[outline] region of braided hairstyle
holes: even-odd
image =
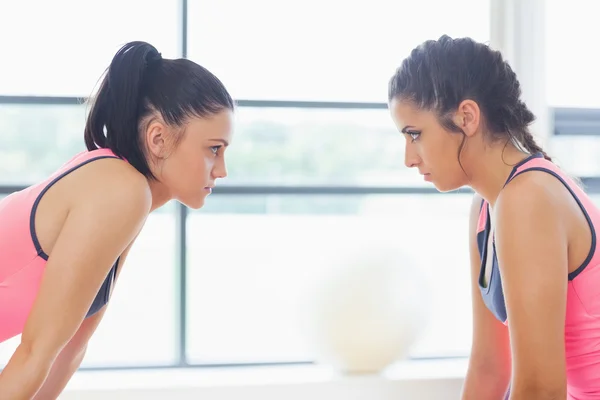
[[[477,102],[483,114],[488,134],[495,140],[511,141],[518,147],[531,154],[540,152],[548,160],[553,161],[536,142],[528,127],[536,118],[521,99],[521,87],[516,75],[499,51],[494,51],[488,46],[468,38],[452,38],[445,35],[436,40],[429,40],[416,47],[396,71],[389,83],[388,100],[400,98],[411,101],[422,109],[435,111],[442,126],[451,132],[464,133],[452,120],[452,115],[463,100],[470,99]],[[459,157],[465,142],[466,135],[459,148]]]

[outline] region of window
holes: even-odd
[[[87,106],[67,105],[11,105],[0,104],[0,171],[0,184],[31,184],[45,178],[59,167],[76,153],[85,150],[83,131]]]
[[[600,101],[597,94],[600,89],[598,74],[600,60],[592,50],[596,45],[596,36],[600,31],[595,17],[599,8],[597,3],[585,0],[553,1],[545,2],[546,16],[546,63],[547,73],[546,77],[548,102],[551,107],[564,108],[555,112],[555,129],[562,134],[549,139],[549,154],[570,173],[577,176],[594,177],[600,176],[600,162],[598,158],[600,147],[598,120]]]
[[[581,136],[570,135],[566,136],[554,136],[549,142],[549,155],[562,167],[569,173],[575,176],[582,176],[589,177],[600,176],[600,160],[598,156],[600,153],[600,137],[589,135]]]
[[[126,262],[104,320],[92,340],[84,365],[136,365],[173,363],[176,357],[177,308],[175,250],[175,216],[173,204],[151,214],[131,251]],[[45,178],[78,152],[84,150],[83,131],[85,116],[85,106],[13,105],[0,105],[0,184],[27,185]],[[18,343],[18,337],[3,345],[2,349],[9,349]],[[1,350],[0,363],[3,357],[9,350]]]
[[[175,252],[175,221],[174,204],[168,204],[162,209],[150,215],[143,230],[130,252],[124,265],[103,320],[90,342],[82,367],[104,367],[127,366],[163,365],[176,363],[177,329],[176,313],[177,307]],[[19,343],[20,335],[0,344],[0,368],[6,364]]]
[[[105,316],[94,337],[91,339],[83,366],[135,366],[172,364],[176,362],[177,334],[177,303],[179,295],[176,290],[176,243],[175,204],[171,203],[149,215],[143,230],[131,250],[124,265]]]
[[[27,2],[11,2],[10,6],[4,5],[0,17],[0,37],[19,40],[0,40],[0,53],[5,61],[0,65],[0,95],[73,96],[89,96],[118,48],[130,40],[144,40],[153,44],[167,57],[180,56],[179,45],[180,30],[179,1],[150,3],[144,0],[83,2],[75,0],[56,0],[50,1],[36,0]]]
[[[143,366],[188,363],[247,363],[312,360],[310,349],[302,334],[302,310],[312,285],[321,281],[331,266],[318,264],[319,257],[373,240],[401,245],[430,283],[431,323],[412,353],[413,357],[467,356],[471,339],[470,281],[467,229],[470,194],[462,192],[434,196],[416,194],[425,185],[416,172],[404,168],[404,138],[397,132],[386,109],[264,108],[238,107],[234,144],[227,152],[229,176],[223,185],[264,186],[301,186],[405,187],[412,194],[264,194],[257,188],[255,194],[215,193],[202,210],[190,212],[187,219],[186,266],[186,360],[179,359],[179,311],[178,244],[175,203],[151,214],[124,267],[105,318],[91,342],[83,367]],[[152,4],[136,0],[123,3],[113,0],[84,6],[73,0],[59,0],[49,3],[35,0],[35,15],[21,3],[13,3],[10,13],[0,13],[0,34],[21,40],[0,42],[0,52],[16,62],[0,65],[0,96],[66,96],[66,105],[0,104],[0,196],[2,185],[27,185],[45,178],[75,153],[85,149],[83,134],[87,105],[76,104],[75,98],[90,96],[118,47],[130,40],[148,40],[166,57],[177,57],[186,49],[189,58],[210,69],[226,84],[236,99],[277,101],[282,100],[386,102],[388,81],[404,57],[420,42],[446,34],[488,41],[490,1],[462,0],[447,3],[430,0],[399,5],[382,0],[356,5],[341,1],[284,3],[273,0],[257,0],[252,2],[193,0]],[[7,361],[19,340],[15,338],[0,345],[0,366]],[[30,26],[10,16],[26,13]],[[181,18],[187,10],[187,32],[183,32]],[[468,24],[455,22],[467,14],[471,16]],[[69,9],[69,19],[60,9]],[[30,35],[35,30],[46,35]]]
[[[256,0],[249,2],[230,0],[189,0],[189,57],[214,72],[233,93],[234,97],[243,99],[365,101],[385,102],[387,98],[387,82],[401,62],[419,42],[446,34],[454,36],[469,36],[482,41],[489,41],[489,1],[465,0],[446,2],[431,0],[410,3],[375,0],[353,4],[347,1],[335,0],[321,2],[316,0],[288,2],[273,0]],[[469,16],[468,23],[464,21],[465,14]]]
[[[18,345],[20,339],[20,335],[8,340],[4,342],[0,343],[0,368],[2,368],[7,364]]]
[[[241,107],[237,110],[234,143],[227,152],[228,172],[227,184],[267,184],[292,185],[305,184],[362,185],[413,184],[420,181],[417,174],[403,168],[405,139],[395,128],[387,110],[335,110],[313,109],[253,108]]]
[[[574,107],[593,108],[600,107],[600,99],[597,94],[600,89],[600,81],[597,76],[600,68],[600,61],[594,50],[597,44],[596,38],[600,31],[596,16],[600,9],[598,3],[586,0],[573,0],[571,1],[551,1],[545,2],[546,14],[547,89],[548,101],[550,105],[558,107]]]
[[[312,360],[312,356],[303,334],[303,310],[313,285],[321,281],[333,266],[321,263],[325,258],[372,241],[389,243],[402,248],[428,280],[430,290],[431,316],[429,327],[414,350],[412,356],[463,356],[469,353],[471,334],[470,278],[468,243],[468,215],[471,198],[469,194],[427,195],[301,196],[240,196],[216,195],[208,200],[205,209],[191,213],[188,219],[188,318],[188,356],[193,363],[226,363]]]

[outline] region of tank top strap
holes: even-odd
[[[511,172],[504,185],[505,186],[513,179],[518,175],[523,172],[527,170],[544,168],[545,169],[550,169],[554,171],[557,167],[550,161],[545,159],[542,153],[534,153],[521,161],[514,166]]]

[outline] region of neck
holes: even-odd
[[[152,196],[152,201],[151,212],[161,207],[165,204],[170,200],[171,200],[171,196],[169,192],[163,184],[155,180],[150,180],[149,178],[148,182]]]
[[[472,178],[470,184],[473,190],[486,200],[487,203],[493,208],[499,194],[509,177],[515,165],[531,155],[521,151],[511,144],[504,146],[503,144],[499,146],[491,146],[486,148],[485,152],[480,155],[478,160],[472,164],[477,166],[471,174]]]

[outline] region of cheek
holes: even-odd
[[[449,133],[445,133],[445,139],[443,149],[446,155],[446,160],[448,161],[452,160],[454,163],[458,162],[458,152],[461,144],[462,136],[461,134]]]
[[[445,162],[446,154],[448,151],[448,145],[447,138],[437,133],[432,133],[426,136],[424,134],[421,140],[417,141],[418,145],[418,151],[423,161],[431,167],[438,164]]]
[[[443,169],[449,172],[454,170],[456,167],[460,168],[458,162],[458,150],[460,146],[462,138],[461,134],[450,133],[443,131],[430,136],[421,143],[420,150],[421,156],[424,162],[430,167],[438,170]]]
[[[181,153],[171,159],[170,161],[168,173],[170,180],[174,186],[180,187],[181,189],[185,189],[185,187],[196,186],[199,184],[205,184],[206,178],[210,170],[211,160],[210,156],[198,152],[194,153]]]
[[[451,176],[456,185],[462,185],[467,182],[464,182],[465,176],[465,169],[468,164],[468,156],[466,156],[466,145],[463,145],[463,141],[465,137],[462,133],[448,133],[449,138],[446,144],[445,155],[445,164],[450,178]]]
[[[188,163],[191,170],[195,171],[195,179],[205,179],[209,172],[212,167],[214,161],[214,157],[200,153],[194,155],[190,158]]]

